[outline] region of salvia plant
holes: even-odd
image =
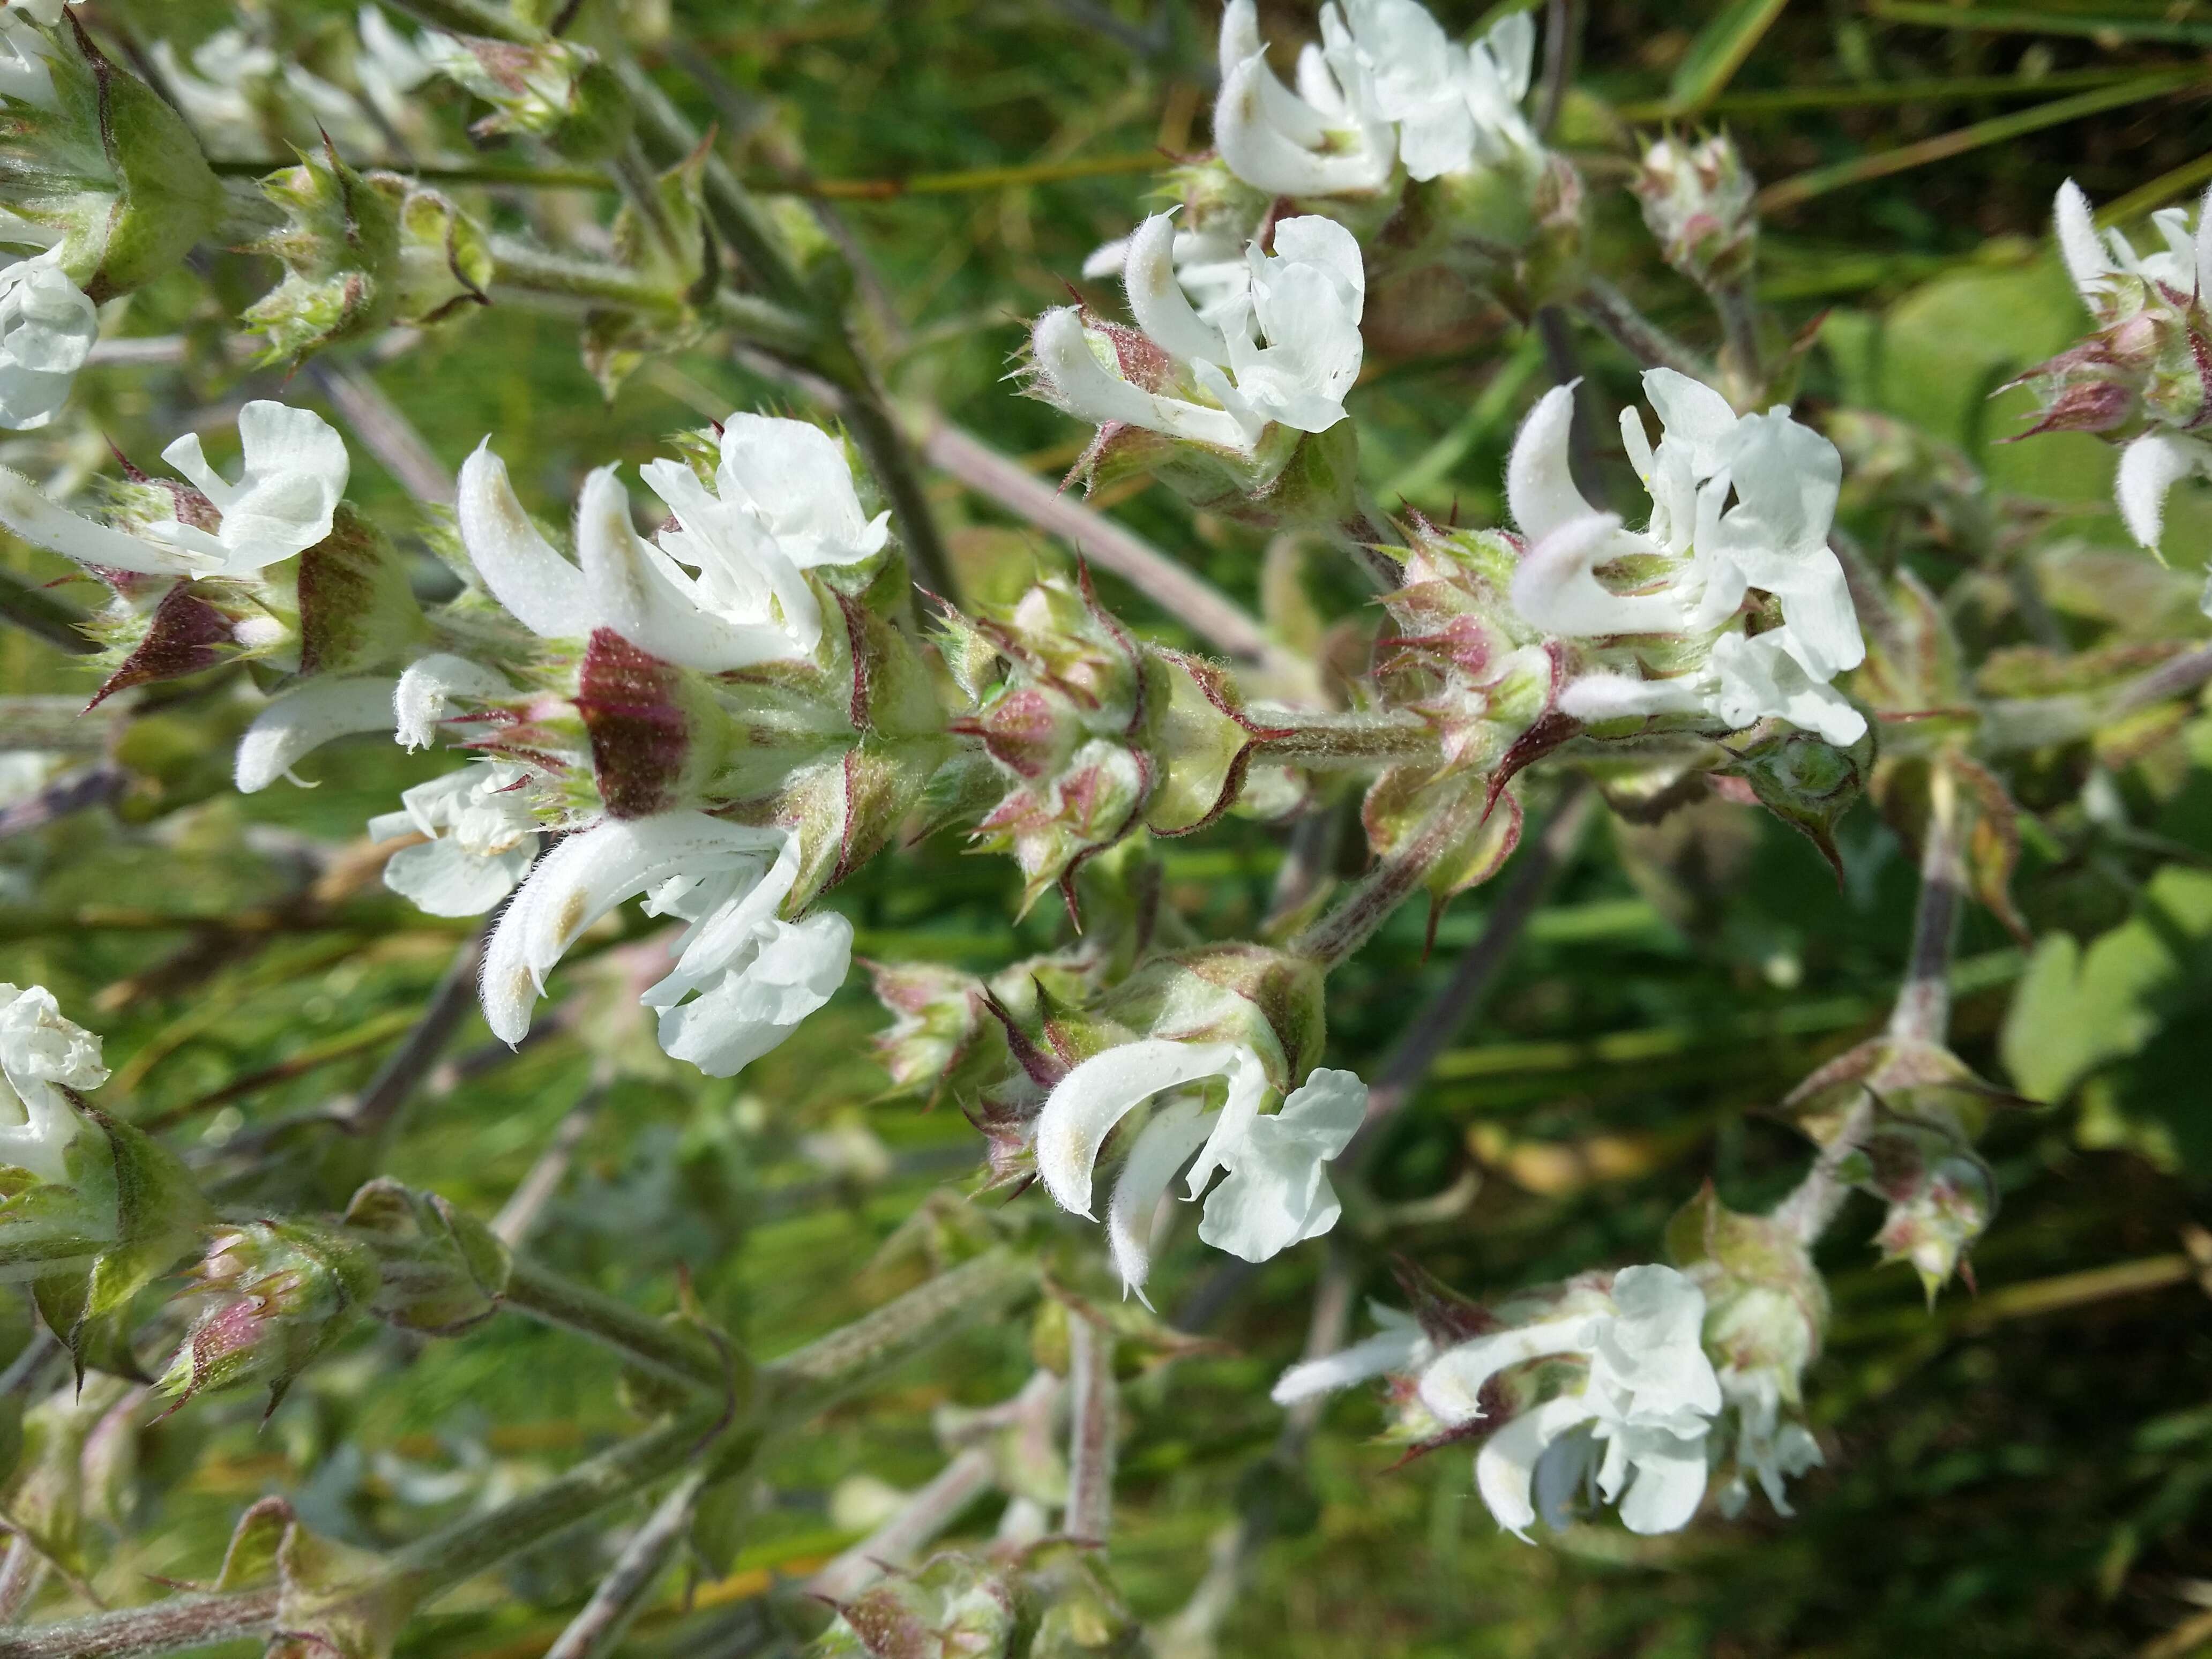
[[[909,55],[963,10],[410,0],[348,9],[6,0],[0,20],[1,521],[21,554],[0,607],[22,631],[0,750],[9,974],[0,1002],[0,1266],[21,1291],[0,1394],[0,1655],[150,1655],[252,1640],[273,1655],[732,1653],[984,1656],[1308,1652],[1270,1551],[1449,1550],[1468,1524],[1501,1584],[1694,1564],[1741,1538],[1851,1577],[1833,1510],[1879,1461],[1861,1424],[1889,1389],[1831,1358],[1879,1327],[1928,1360],[1953,1335],[2212,1273],[2161,1183],[2203,1155],[2209,641],[2197,588],[2212,459],[2212,204],[2191,162],[2104,214],[2067,178],[2046,231],[1916,336],[1816,280],[1765,217],[1930,155],[1761,184],[1711,105],[1782,8],[1732,6],[1698,34],[1663,108],[1613,102],[1582,4],[1431,10],[1415,0],[1011,9],[1046,51],[1137,54],[1114,123],[1169,100],[1148,189],[1091,168],[1093,217],[1040,241],[1024,204],[1081,163],[831,188],[752,58],[888,30],[862,125],[941,118]],[[1699,1623],[1624,1586],[1634,1623],[1459,1609],[1419,1637],[1360,1618],[1344,1652],[1829,1651],[1843,1622]],[[2141,1258],[2035,1283],[2002,1200],[2059,1170],[2122,1193]],[[857,234],[837,201],[999,188],[1026,273],[979,289],[911,214]],[[2211,1470],[2201,1404],[2142,1443],[2195,1459],[2092,1556],[2107,1601],[2148,1550],[2207,1597],[2180,1534]],[[973,386],[915,317],[951,283],[998,331]],[[1929,412],[2013,392],[1999,453]],[[1454,1048],[1488,997],[1534,1042]],[[1585,1000],[1532,954],[1598,941]],[[956,401],[1036,450],[1016,460],[952,422]],[[1790,1000],[1810,968],[1886,994]],[[2172,1657],[2212,1637],[2198,1613],[2146,1649]],[[1886,1489],[1885,1528],[1947,1488]],[[1325,1410],[1381,1440],[1322,1443]]]

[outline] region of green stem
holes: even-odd
[[[89,619],[81,609],[9,572],[0,571],[0,619],[71,655],[94,654],[100,647],[79,629]]]
[[[523,45],[537,45],[546,38],[543,30],[516,19],[507,7],[493,3],[489,0],[393,0],[398,9],[440,30]]]
[[[650,1317],[617,1299],[554,1273],[523,1256],[514,1258],[505,1295],[506,1305],[541,1322],[578,1333],[612,1348],[634,1363],[674,1381],[726,1396],[750,1375],[750,1361],[735,1349],[726,1352],[698,1329]]]
[[[1667,368],[1711,382],[1713,370],[1698,356],[1648,319],[1621,291],[1604,278],[1592,275],[1575,304],[1583,314],[1646,368]]]
[[[1485,793],[1480,775],[1470,775],[1462,788],[1440,805],[1410,843],[1382,861],[1342,900],[1285,945],[1286,950],[1333,968],[1349,958],[1404,901],[1420,890],[1442,860],[1482,822]]]
[[[495,287],[611,305],[665,317],[679,316],[686,307],[683,295],[625,267],[550,252],[510,237],[497,236],[491,239]]]
[[[1035,1265],[1002,1245],[923,1284],[875,1312],[764,1367],[769,1407],[778,1415],[807,1418],[927,1348],[961,1325],[998,1310],[1035,1289],[1037,1275]]]

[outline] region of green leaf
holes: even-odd
[[[1749,55],[1783,11],[1787,0],[1731,0],[1699,33],[1674,75],[1668,90],[1671,112],[1678,116],[1698,113],[1726,88]]]

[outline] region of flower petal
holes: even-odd
[[[450,836],[401,848],[386,861],[382,875],[386,888],[407,898],[426,914],[444,917],[464,917],[486,914],[522,880],[536,855],[535,846],[524,845],[491,854],[472,854]]]
[[[54,503],[26,477],[9,468],[0,466],[0,524],[21,538],[89,568],[155,575],[188,576],[208,572],[221,564],[219,557],[149,543],[94,521]]]
[[[396,681],[383,678],[316,678],[283,693],[258,714],[240,738],[234,761],[235,786],[242,793],[257,793],[287,774],[300,759],[325,742],[352,733],[393,731]]]
[[[1509,461],[1506,485],[1510,513],[1524,538],[1533,544],[1569,523],[1595,516],[1595,511],[1582,495],[1572,477],[1569,459],[1574,393],[1574,385],[1553,388],[1535,404],[1516,434]]]
[[[724,422],[718,477],[724,502],[751,508],[799,568],[853,563],[881,550],[888,538],[888,513],[868,520],[863,514],[845,451],[833,436],[807,422],[738,411]]]
[[[1343,1152],[1364,1118],[1368,1088],[1356,1074],[1343,1070],[1316,1071],[1275,1115],[1255,1117],[1238,1144],[1224,1151],[1231,1175],[1208,1194],[1200,1236],[1204,1242],[1249,1261],[1264,1261],[1291,1245],[1330,1231],[1341,1211],[1323,1166]]]
[[[1419,1381],[1419,1396],[1424,1406],[1443,1424],[1455,1426],[1482,1416],[1480,1395],[1485,1384],[1503,1370],[1540,1357],[1589,1352],[1595,1336],[1591,1315],[1580,1314],[1500,1330],[1445,1349],[1424,1372]]]
[[[1340,1390],[1383,1375],[1412,1370],[1427,1341],[1416,1324],[1399,1315],[1399,1322],[1333,1354],[1289,1367],[1279,1377],[1270,1394],[1274,1404],[1287,1407],[1303,1400]]]
[[[1122,276],[1131,313],[1140,329],[1154,342],[1178,359],[1224,363],[1229,360],[1229,345],[1219,331],[1200,319],[1177,281],[1172,258],[1174,224],[1170,215],[1151,216],[1128,240]]]
[[[1133,1291],[1147,1308],[1152,1305],[1143,1289],[1149,1270],[1149,1236],[1154,1215],[1177,1170],[1206,1140],[1212,1127],[1201,1099],[1187,1095],[1176,1098],[1155,1113],[1137,1137],[1115,1183],[1107,1219],[1109,1249],[1127,1291]]]
[[[2058,189],[2054,206],[2055,230],[2062,257],[2077,290],[2094,314],[2097,310],[2096,300],[2106,290],[2104,280],[2114,271],[2095,228],[2093,210],[2083,191],[2069,178]]]
[[[1502,1528],[1529,1543],[1527,1528],[1537,1518],[1531,1493],[1535,1468],[1553,1442],[1592,1415],[1581,1396],[1558,1396],[1515,1418],[1492,1434],[1475,1457],[1475,1477],[1478,1492]]]
[[[1729,462],[1729,442],[1741,418],[1722,394],[1701,381],[1674,369],[1662,368],[1646,370],[1641,377],[1646,398],[1665,424],[1664,442],[1687,449],[1694,473],[1700,478],[1711,475]]]
[[[1630,1531],[1646,1536],[1679,1530],[1693,1518],[1704,1496],[1708,1477],[1708,1462],[1703,1437],[1689,1438],[1654,1431],[1636,1436],[1631,1454],[1633,1478],[1619,1506],[1622,1521]]]
[[[489,450],[488,437],[463,465],[458,483],[457,514],[460,535],[473,567],[493,597],[526,627],[543,638],[584,639],[590,635],[593,623],[582,573],[556,551],[532,524],[514,493],[503,460]]]
[[[1583,637],[1679,631],[1684,625],[1685,608],[1671,591],[1638,595],[1616,595],[1603,586],[1594,574],[1594,567],[1628,551],[1645,550],[1650,544],[1624,531],[1616,515],[1592,514],[1578,520],[1571,520],[1530,544],[1515,569],[1511,589],[1512,605],[1525,623],[1547,632]]]
[[[664,1051],[714,1077],[729,1077],[781,1044],[805,1018],[826,1003],[842,982],[850,967],[854,932],[851,922],[839,913],[825,911],[796,923],[772,921],[761,924],[748,957],[693,1000],[664,1010],[659,1018],[659,1040]]]
[[[1098,1150],[1116,1123],[1139,1103],[1164,1090],[1239,1071],[1250,1051],[1231,1043],[1189,1043],[1150,1039],[1115,1046],[1079,1063],[1054,1088],[1041,1111],[1036,1127],[1036,1165],[1048,1189],[1064,1209],[1089,1218],[1092,1176]],[[1254,1055],[1250,1070],[1259,1070]]]
[[[453,653],[434,653],[415,660],[402,672],[394,694],[394,709],[398,741],[410,750],[430,746],[436,739],[436,725],[445,719],[452,700],[459,697],[494,698],[511,695],[513,689],[496,672]]]
[[[2116,495],[2121,514],[2131,535],[2145,548],[2155,551],[2161,536],[2165,498],[2172,485],[2195,471],[2212,471],[2212,450],[2192,440],[2152,430],[2135,439],[2123,448],[2116,480]]]

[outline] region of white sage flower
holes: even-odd
[[[1588,1362],[1580,1390],[1559,1393],[1494,1430],[1476,1457],[1477,1488],[1501,1526],[1523,1538],[1537,1515],[1536,1490],[1565,1498],[1588,1476],[1604,1501],[1617,1504],[1630,1530],[1650,1534],[1679,1529],[1693,1516],[1705,1492],[1707,1471],[1705,1434],[1723,1404],[1717,1377],[1701,1343],[1705,1298],[1692,1281],[1670,1267],[1645,1265],[1623,1270],[1614,1276],[1608,1306],[1482,1336],[1444,1351],[1420,1376],[1420,1401],[1443,1424],[1454,1427],[1480,1418],[1482,1387],[1505,1368],[1546,1357],[1577,1357]]]
[[[234,758],[234,782],[240,793],[258,793],[282,777],[291,777],[291,768],[313,750],[339,737],[366,732],[393,732],[396,725],[395,698],[399,682],[382,677],[317,676],[281,693],[257,714],[241,737]]]
[[[1520,108],[1530,83],[1535,35],[1533,19],[1524,11],[1508,16],[1471,46],[1452,42],[1419,0],[1345,0],[1345,13],[1356,55],[1364,68],[1376,110],[1397,125],[1398,149],[1409,177],[1419,181],[1535,154],[1541,147]]]
[[[105,1082],[109,1073],[101,1059],[101,1039],[60,1015],[55,997],[45,987],[0,983],[0,1075],[4,1075],[11,1097],[0,1101],[0,1163],[27,1170],[44,1181],[64,1183],[69,1177],[65,1152],[78,1133],[81,1119],[60,1089],[90,1090]]]
[[[2138,398],[2148,422],[2123,445],[2115,482],[2116,502],[2130,534],[2143,547],[2155,551],[2162,535],[2165,500],[2174,484],[2192,475],[2212,477],[2212,446],[2192,430],[2212,397],[2212,377],[2197,352],[2203,307],[2212,291],[2212,212],[2200,203],[2192,228],[2190,210],[2170,207],[2151,216],[2163,246],[2141,254],[2118,229],[2099,234],[2086,194],[2069,179],[2057,192],[2054,219],[2059,248],[2075,286],[2101,333],[2094,340],[2053,361],[2056,368],[2078,359],[2094,375],[2100,408],[2086,417],[2045,422],[2096,430],[2124,422]],[[2163,392],[2160,381],[2179,392],[2183,408],[2160,408],[2144,394]]]
[[[223,574],[249,574],[311,548],[331,534],[335,514],[349,477],[349,459],[340,434],[319,416],[274,401],[255,400],[243,405],[239,420],[243,473],[234,484],[209,465],[198,434],[187,434],[163,450],[163,458],[204,495],[221,515],[220,528],[213,533],[173,520],[151,527],[152,534],[180,548],[221,560]]]
[[[52,50],[52,39],[43,32],[58,27],[64,15],[64,0],[9,0],[0,6],[0,96],[50,111],[57,106],[48,61]],[[68,0],[69,4],[81,4],[82,0]]]
[[[1212,121],[1216,148],[1232,174],[1270,195],[1306,196],[1373,193],[1389,181],[1396,158],[1396,133],[1376,101],[1370,74],[1335,4],[1324,5],[1319,16],[1322,43],[1305,46],[1298,60],[1296,93],[1284,86],[1267,63],[1253,0],[1231,0],[1224,9],[1218,45],[1221,85]]]
[[[1864,735],[1864,717],[1827,683],[1864,659],[1864,646],[1840,562],[1826,543],[1842,473],[1835,447],[1778,409],[1738,416],[1717,392],[1673,370],[1653,369],[1643,376],[1646,392],[1665,426],[1655,449],[1634,408],[1622,412],[1622,439],[1653,503],[1646,529],[1633,532],[1583,499],[1569,470],[1571,388],[1556,388],[1537,404],[1517,435],[1508,467],[1507,499],[1528,546],[1511,585],[1514,607],[1526,623],[1549,634],[1632,649],[1637,635],[1711,641],[1703,665],[1662,678],[1601,666],[1585,672],[1561,692],[1561,710],[1584,721],[1705,711],[1737,727],[1772,714],[1844,745]],[[1747,638],[1735,623],[1748,590],[1756,587],[1776,596],[1784,623]],[[1625,556],[1645,561],[1664,573],[1632,592],[1616,592],[1597,573]]]
[[[515,498],[502,461],[483,446],[462,468],[457,506],[463,541],[488,589],[523,624],[545,637],[581,638],[605,626],[655,657],[712,672],[811,654],[822,639],[823,609],[804,571],[861,562],[882,550],[888,540],[888,514],[864,516],[848,464],[836,441],[809,423],[736,413],[726,422],[714,488],[678,461],[649,462],[641,471],[673,518],[651,541],[637,534],[616,467],[601,468],[588,477],[579,501],[575,536],[580,564],[571,564],[536,530]]]
[[[1107,1217],[1109,1248],[1126,1288],[1144,1298],[1152,1218],[1178,1171],[1188,1163],[1187,1197],[1206,1201],[1199,1237],[1214,1247],[1255,1263],[1334,1228],[1341,1211],[1324,1166],[1346,1146],[1365,1115],[1367,1086],[1349,1071],[1316,1070],[1272,1115],[1262,1110],[1273,1091],[1260,1054],[1240,1043],[1145,1039],[1113,1047],[1077,1065],[1051,1090],[1036,1124],[1036,1169],[1060,1206],[1090,1218],[1095,1161],[1108,1134],[1131,1110],[1158,1094],[1176,1091],[1137,1134],[1115,1186]],[[1212,1109],[1192,1086],[1218,1078],[1228,1085],[1225,1103]],[[1222,1170],[1227,1176],[1208,1194],[1208,1183]]]
[[[450,917],[477,915],[489,911],[521,881],[536,855],[538,823],[526,792],[531,775],[526,769],[506,762],[493,761],[473,764],[402,792],[402,810],[370,819],[367,830],[372,842],[383,842],[416,833],[429,839],[394,852],[383,868],[384,884],[429,915]]]
[[[1435,1358],[1436,1347],[1412,1316],[1377,1303],[1370,1303],[1370,1313],[1379,1328],[1376,1333],[1334,1353],[1293,1365],[1280,1376],[1270,1394],[1275,1404],[1285,1407],[1390,1374],[1416,1375]]]
[[[1172,257],[1173,222],[1165,215],[1149,218],[1128,240],[1123,270],[1125,289],[1141,336],[1088,326],[1079,307],[1059,307],[1041,317],[1032,334],[1033,358],[1040,394],[1066,412],[1100,426],[1121,422],[1249,456],[1272,423],[1312,434],[1328,430],[1346,417],[1342,399],[1358,378],[1364,354],[1359,326],[1366,292],[1358,243],[1340,224],[1316,215],[1285,219],[1275,225],[1273,253],[1247,249],[1247,293],[1218,324],[1198,313],[1178,280]]]
[[[53,253],[21,259],[0,270],[0,426],[23,431],[47,426],[66,403],[76,374],[87,360],[99,331],[98,313],[90,301],[61,269]]]
[[[485,1016],[495,1035],[513,1044],[526,1036],[547,974],[585,930],[621,902],[645,895],[650,914],[674,915],[692,923],[676,946],[677,966],[641,1000],[659,1011],[663,1049],[713,1075],[729,1075],[779,1043],[842,982],[850,961],[851,925],[833,913],[789,924],[775,914],[797,880],[798,847],[787,831],[732,824],[693,811],[676,811],[639,819],[604,822],[565,838],[539,861],[502,916],[486,948],[482,988]]]

